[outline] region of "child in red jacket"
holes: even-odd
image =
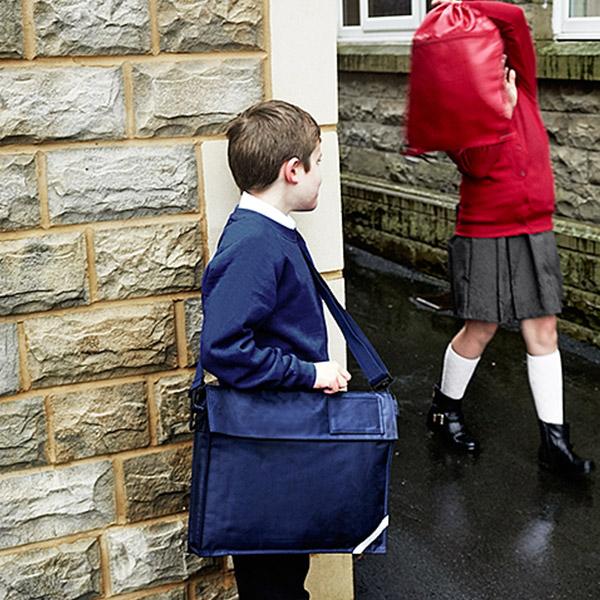
[[[456,448],[476,453],[480,444],[465,429],[461,399],[482,354],[500,324],[518,321],[527,350],[527,370],[538,418],[541,437],[539,460],[543,467],[566,475],[588,475],[594,467],[593,461],[579,458],[571,449],[568,425],[564,423],[561,356],[557,346],[557,315],[562,310],[562,280],[552,221],[554,193],[548,140],[537,101],[535,51],[523,9],[510,4],[491,1],[472,1],[468,4],[488,17],[497,26],[504,41],[508,65],[505,71],[513,137],[494,145],[464,150],[450,155],[463,175],[455,234],[449,242],[449,269],[456,315],[466,323],[446,348],[440,384],[435,386],[432,405],[427,418],[428,427]]]

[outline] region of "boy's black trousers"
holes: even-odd
[[[308,600],[310,596],[303,586],[309,569],[310,556],[306,554],[286,554],[284,555],[245,555],[233,556],[235,574],[239,595],[239,600]]]

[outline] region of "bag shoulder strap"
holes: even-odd
[[[377,352],[356,322],[337,300],[315,266],[306,244],[299,232],[297,232],[300,249],[307,263],[318,293],[328,308],[343,334],[350,350],[373,389],[377,390],[389,387],[393,380],[387,368]]]

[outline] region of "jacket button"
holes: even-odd
[[[525,177],[526,175],[526,174],[525,170],[521,170],[520,173],[519,173],[521,177]]]

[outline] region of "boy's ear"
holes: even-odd
[[[294,184],[298,183],[299,179],[300,170],[304,169],[302,163],[298,157],[293,157],[287,161],[282,165],[282,169],[284,178],[287,183]]]

